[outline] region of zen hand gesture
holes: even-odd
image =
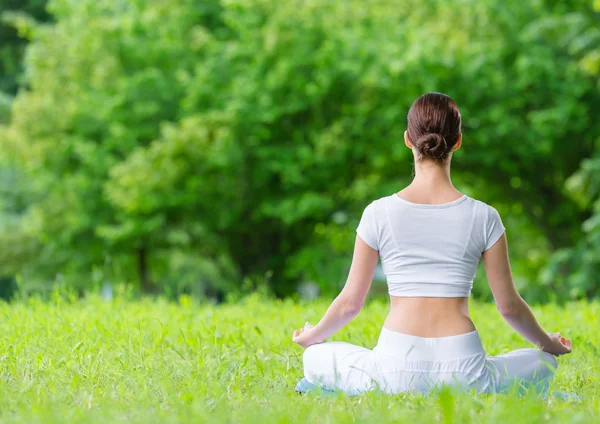
[[[305,348],[309,347],[311,345],[316,344],[321,342],[315,340],[314,336],[313,331],[314,326],[307,322],[306,322],[303,328],[298,329],[294,331],[292,339],[293,342],[298,344]]]
[[[556,356],[567,354],[571,353],[572,349],[572,345],[570,340],[563,337],[558,333],[549,333],[550,342],[548,346],[543,346],[541,349]]]

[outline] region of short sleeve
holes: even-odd
[[[362,240],[374,250],[379,250],[378,243],[377,230],[373,202],[367,206],[363,212],[362,216],[356,231]]]
[[[484,250],[488,250],[496,243],[505,232],[505,228],[503,224],[500,216],[497,210],[489,205],[488,213],[488,217],[486,227],[486,244]]]

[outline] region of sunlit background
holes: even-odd
[[[183,294],[221,300],[258,290],[278,296],[332,295],[343,285],[349,267],[358,219],[364,207],[374,199],[398,191],[411,181],[413,157],[402,141],[409,104],[424,91],[446,92],[458,102],[463,116],[464,143],[453,159],[453,182],[462,192],[496,206],[505,222],[516,283],[526,300],[539,302],[600,296],[600,0],[319,1],[315,0],[0,0],[0,276],[2,297],[45,295],[58,288],[82,296],[91,291],[110,296],[120,291],[176,298]],[[473,293],[480,298],[492,299],[481,269]],[[384,277],[379,271],[373,293],[385,293]]]

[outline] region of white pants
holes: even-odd
[[[442,385],[449,385],[475,389],[479,392],[496,393],[510,389],[516,383],[521,388],[532,387],[545,396],[557,365],[556,360],[551,354],[535,349],[521,349],[496,357],[486,357],[478,333],[473,332],[456,336],[437,338],[423,338],[394,332],[383,328],[376,347],[372,350],[343,342],[334,342],[312,345],[306,349],[303,356],[305,377],[309,382],[330,390],[339,390],[351,395],[374,390],[381,390],[389,394],[411,391],[416,392],[425,392]]]

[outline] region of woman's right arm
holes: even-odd
[[[542,349],[554,355],[566,354],[571,352],[571,341],[561,338],[559,333],[551,334],[546,333],[536,319],[532,311],[519,294],[514,284],[510,267],[506,237],[504,233],[495,244],[483,253],[482,257],[487,277],[499,311],[508,324],[528,340]]]

